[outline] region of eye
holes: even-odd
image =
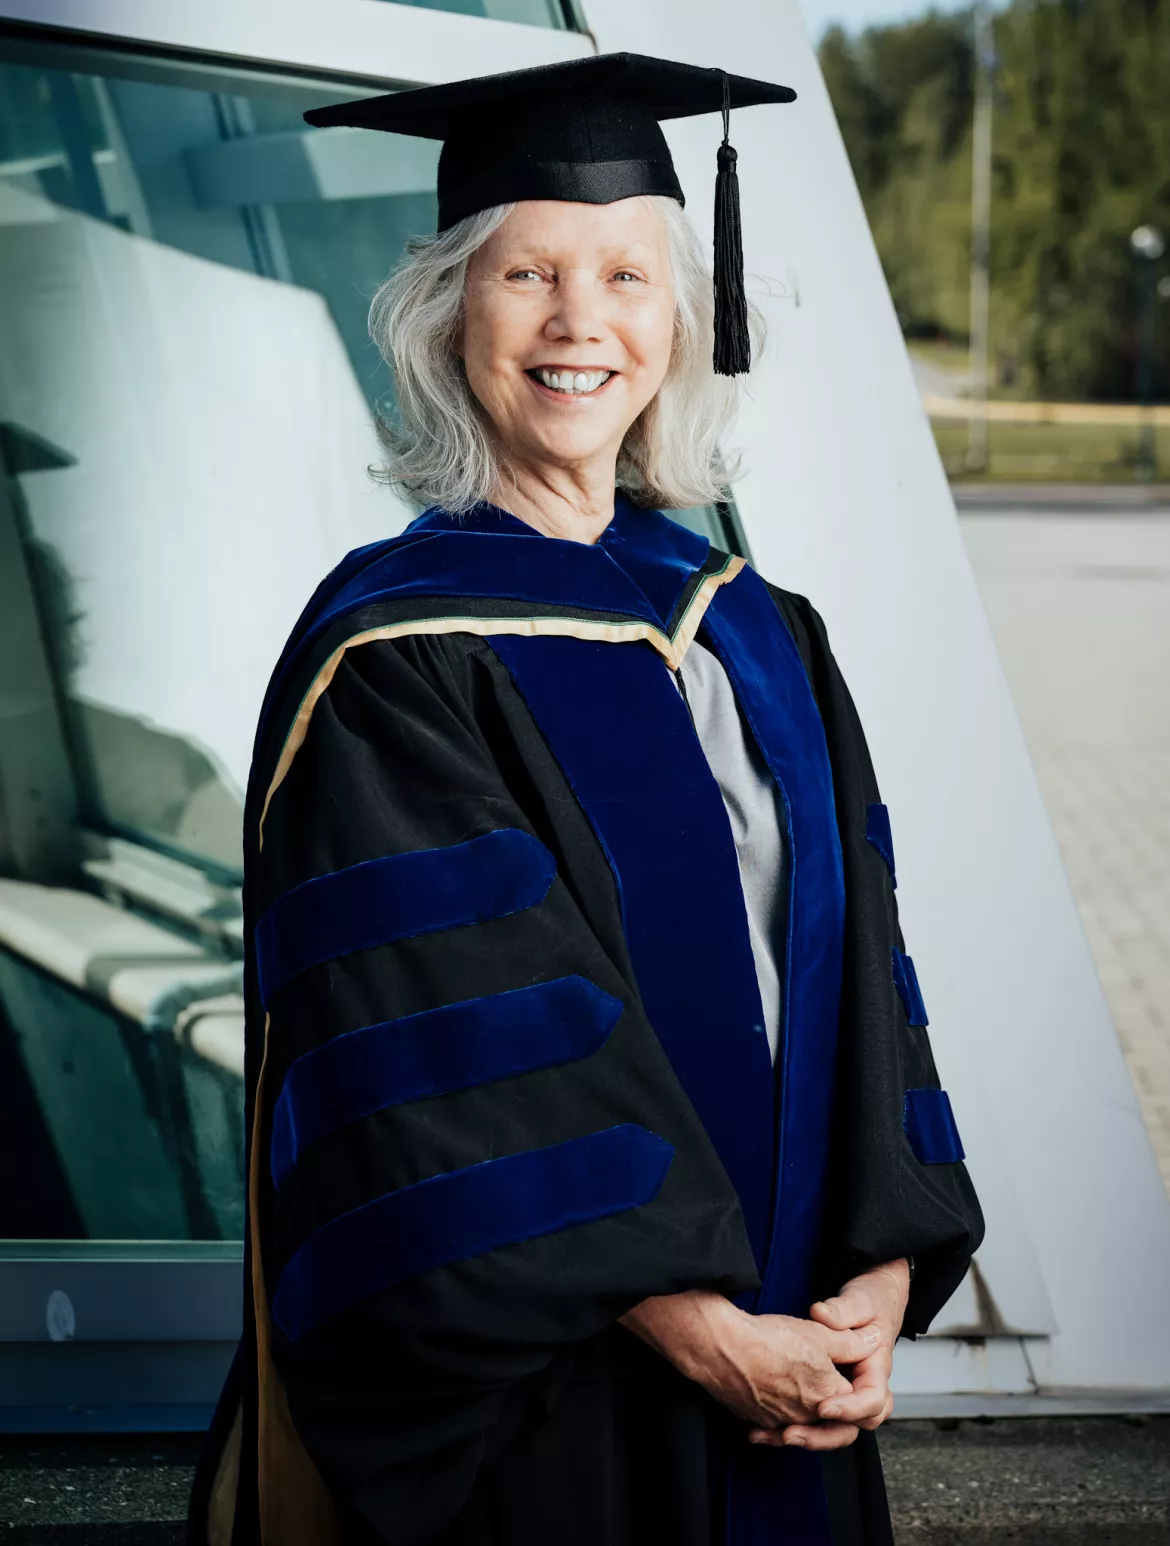
[[[614,276],[618,278],[622,277],[623,275],[636,280],[640,280],[642,276],[631,270],[621,270]]]
[[[529,274],[534,275],[539,278],[540,276],[539,271],[529,268],[515,271],[507,277],[511,279],[519,278]]]

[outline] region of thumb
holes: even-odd
[[[836,1329],[858,1328],[876,1319],[878,1308],[871,1293],[862,1285],[847,1285],[840,1295],[815,1303],[810,1310],[811,1318]]]
[[[810,1309],[810,1317],[824,1325],[839,1330],[850,1329],[854,1323],[850,1318],[850,1310],[847,1296],[835,1296],[814,1303]]]

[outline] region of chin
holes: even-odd
[[[537,442],[534,447],[538,454],[551,461],[570,463],[588,460],[604,451],[612,442],[612,435],[591,435],[587,437],[565,436],[553,437]]]

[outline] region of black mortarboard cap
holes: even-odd
[[[306,112],[305,119],[315,126],[352,126],[443,140],[438,169],[439,233],[472,213],[502,203],[529,199],[603,203],[643,194],[662,194],[685,202],[659,121],[719,111],[723,112],[723,139],[718,151],[714,231],[715,337],[713,363],[717,373],[734,376],[749,369],[750,359],[735,148],[728,143],[730,108],[795,100],[791,88],[711,69],[622,51],[356,100]]]

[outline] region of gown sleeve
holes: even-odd
[[[358,1541],[403,1543],[428,1538],[458,1511],[477,1475],[553,1388],[573,1349],[645,1297],[707,1285],[733,1295],[759,1282],[735,1192],[647,1021],[624,950],[618,894],[599,845],[489,648],[451,634],[373,642],[349,649],[313,712],[306,737],[267,810],[261,847],[248,853],[255,980],[267,1026],[255,1209],[272,1329],[271,1353],[296,1429]]]

